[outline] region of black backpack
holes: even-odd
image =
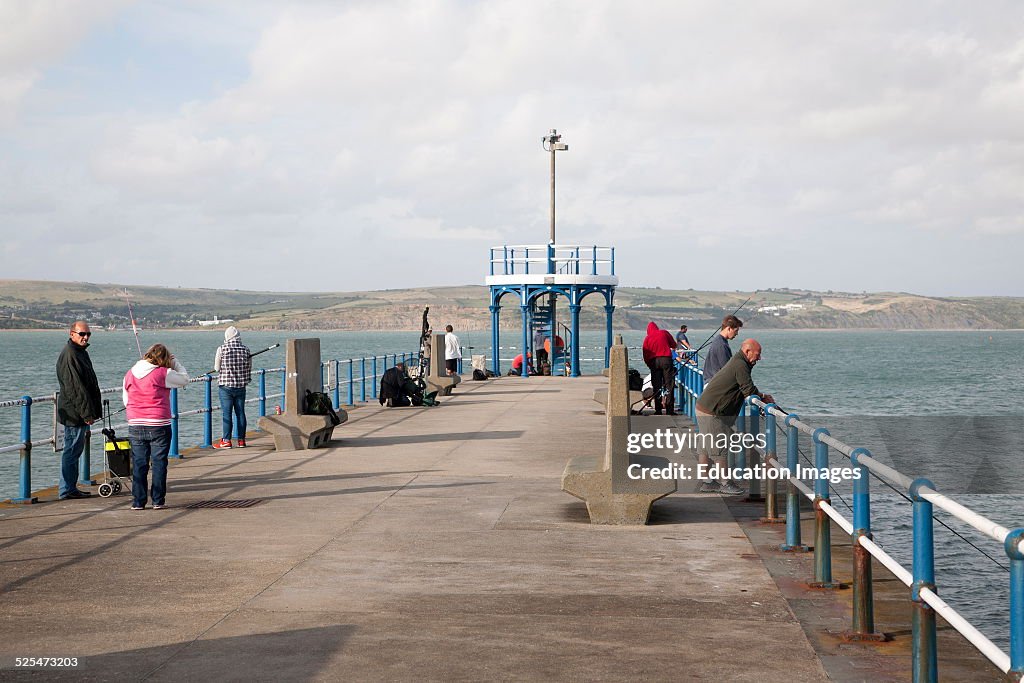
[[[305,392],[303,414],[318,415],[322,415],[329,416],[333,425],[337,426],[342,423],[340,417],[333,408],[331,400],[326,393],[320,392],[311,392],[308,388]]]
[[[472,379],[478,381],[483,381],[487,379],[486,373],[482,370],[478,369],[473,369]]]

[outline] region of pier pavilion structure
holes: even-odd
[[[518,305],[522,323],[520,349],[531,352],[534,360],[538,357],[533,343],[537,332],[542,332],[548,340],[552,373],[566,365],[564,353],[568,353],[568,366],[566,374],[576,377],[580,376],[580,313],[583,299],[594,293],[603,296],[606,324],[606,339],[603,364],[608,367],[609,351],[612,344],[614,299],[618,279],[615,274],[615,247],[588,245],[563,245],[550,243],[545,245],[505,245],[490,248],[489,276],[485,279],[490,291],[490,303],[492,342],[492,370],[500,376],[500,315],[502,298],[511,294]],[[556,308],[559,295],[566,300],[569,314],[569,325],[559,321]],[[523,362],[522,376],[528,376],[529,363]],[[564,348],[556,344],[559,338],[564,339]]]

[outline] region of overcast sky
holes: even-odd
[[[792,287],[856,291],[899,290],[938,295],[1024,294],[1024,4],[1009,2],[804,2],[567,1],[177,2],[0,0],[0,277],[302,291],[483,283],[490,245],[547,242],[549,157],[541,148],[542,135],[556,127],[571,148],[558,156],[558,242],[617,246],[617,269],[623,285],[713,289]]]

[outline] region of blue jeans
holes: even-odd
[[[241,439],[245,439],[247,424],[244,410],[246,387],[233,387],[219,386],[219,397],[222,415],[222,438],[229,441],[232,437],[232,413],[235,417],[236,436]]]
[[[147,481],[151,461],[153,471],[151,497],[154,505],[163,505],[165,501],[168,460],[171,438],[171,426],[135,426],[129,425],[129,440],[131,445],[133,462],[132,483],[133,505],[137,507],[144,507],[147,501]]]
[[[79,475],[79,460],[84,450],[86,442],[86,436],[89,429],[89,425],[64,425],[64,446],[62,456],[58,491],[60,498],[77,490],[77,482]]]

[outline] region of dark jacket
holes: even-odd
[[[725,366],[732,356],[732,352],[728,342],[721,334],[716,334],[709,348],[703,368],[703,377],[706,384],[711,381],[716,373]]]
[[[69,339],[58,358],[56,366],[57,377],[60,385],[60,391],[57,403],[58,421],[64,425],[79,426],[85,424],[87,420],[94,421],[102,418],[101,396],[98,381],[88,353],[84,347],[80,347]]]
[[[745,398],[754,394],[762,394],[752,381],[751,374],[752,367],[743,354],[735,354],[705,387],[697,402],[697,406],[702,412],[719,416],[739,416]]]
[[[379,402],[382,406],[387,399],[396,399],[400,401],[407,396],[406,384],[410,381],[407,372],[396,367],[392,367],[385,371],[381,377],[379,393]]]

